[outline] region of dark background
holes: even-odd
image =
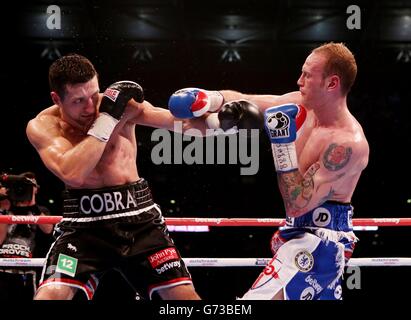
[[[411,1],[244,1],[156,1],[36,1],[3,5],[0,81],[2,89],[1,144],[0,171],[13,173],[31,170],[37,173],[41,190],[39,202],[48,206],[55,215],[60,215],[60,194],[64,185],[46,169],[25,136],[25,126],[37,113],[51,104],[47,79],[48,67],[57,57],[72,52],[80,53],[91,59],[99,73],[101,91],[112,82],[125,79],[139,82],[145,90],[146,99],[157,106],[166,106],[169,95],[179,88],[194,86],[209,89],[233,89],[247,93],[280,94],[298,89],[296,83],[303,63],[311,49],[326,41],[345,42],[356,56],[358,67],[357,81],[349,97],[350,110],[362,125],[370,145],[370,162],[360,180],[352,201],[355,208],[355,217],[410,217],[411,197],[408,149],[410,142]],[[140,175],[149,181],[156,201],[167,217],[284,217],[284,211],[278,189],[269,143],[262,132],[259,145],[260,169],[255,176],[240,176],[240,165],[154,165],[151,160],[151,149],[157,143],[150,140],[152,128],[138,127],[137,132],[139,143],[138,166]],[[274,228],[211,228],[210,233],[173,233],[173,238],[184,257],[270,257],[269,240]],[[232,299],[236,296],[242,296],[258,275],[259,268],[191,268],[193,279],[199,293],[205,298]],[[386,227],[374,232],[357,232],[360,240],[353,257],[410,257],[409,242],[411,238],[407,227]],[[345,291],[346,299],[378,297],[410,285],[409,269],[405,267],[379,268],[362,268],[362,290]],[[62,13],[62,30],[48,30],[46,8],[52,4],[60,6]],[[346,28],[347,8],[352,3],[361,8],[361,30],[350,30]]]

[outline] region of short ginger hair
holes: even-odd
[[[332,75],[336,75],[340,78],[341,84],[341,92],[347,95],[355,81],[357,73],[357,66],[355,58],[352,52],[347,48],[345,44],[339,43],[330,42],[322,45],[314,49],[312,53],[320,54],[325,56],[326,60],[323,77],[326,77]]]

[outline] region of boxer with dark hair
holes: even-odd
[[[168,110],[154,107],[144,99],[143,89],[137,83],[130,81],[120,81],[111,85],[101,95],[96,70],[87,58],[77,55],[67,55],[52,63],[49,76],[53,105],[40,112],[27,126],[27,136],[46,166],[65,183],[63,218],[58,227],[61,233],[48,253],[36,299],[71,299],[79,288],[91,300],[99,280],[108,269],[117,269],[139,293],[142,297],[150,298],[155,291],[164,299],[200,299],[193,287],[191,277],[169,234],[159,207],[153,201],[147,181],[140,177],[136,166],[137,144],[134,127],[139,124],[160,128],[173,129],[175,119]]]

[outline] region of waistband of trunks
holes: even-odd
[[[286,227],[302,227],[325,228],[338,231],[343,231],[348,232],[353,230],[352,220],[353,214],[353,206],[349,203],[344,203],[333,201],[326,201],[318,207],[308,212],[301,216],[294,218],[286,217]]]
[[[135,182],[118,186],[100,188],[96,189],[68,189],[63,192],[63,220],[67,217],[71,218],[82,217],[97,217],[109,215],[114,217],[126,213],[133,212],[137,212],[148,207],[154,206],[150,190],[146,180],[142,179]]]

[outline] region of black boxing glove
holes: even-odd
[[[233,128],[242,129],[260,129],[264,127],[264,116],[257,106],[249,101],[243,100],[237,100],[235,101],[231,101],[224,104],[221,109],[218,113],[219,127],[226,132]]]
[[[139,103],[144,102],[144,95],[142,87],[136,83],[131,81],[119,81],[109,86],[105,91],[99,109],[99,115],[94,122],[87,134],[91,135],[104,142],[108,141],[113,131],[123,114],[129,100],[133,99]]]

